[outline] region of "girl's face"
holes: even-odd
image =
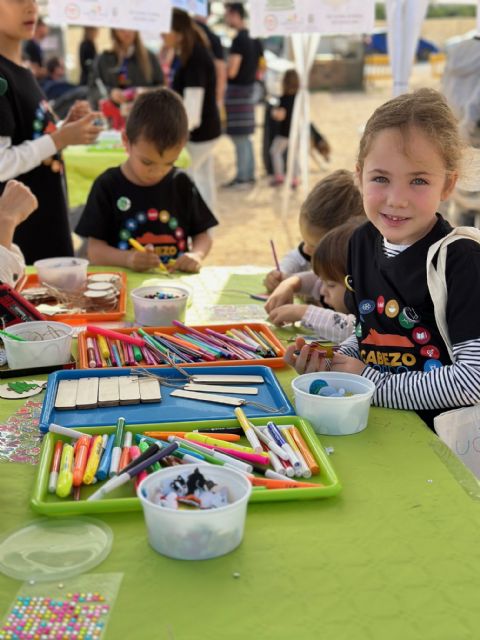
[[[385,239],[393,244],[411,245],[429,233],[436,221],[436,212],[440,201],[447,199],[455,186],[457,174],[447,174],[444,161],[437,148],[419,128],[411,127],[406,137],[398,128],[384,129],[375,136],[361,170],[357,168],[360,180],[364,208],[368,218]]]
[[[316,247],[325,234],[324,230],[311,224],[302,216],[300,216],[299,224],[300,232],[302,239],[304,243],[303,250],[307,255],[312,256],[314,252]]]
[[[345,284],[329,280],[322,280],[322,284],[320,289],[320,293],[323,297],[326,304],[327,304],[333,309],[341,313],[349,313],[344,303],[345,289]]]
[[[136,31],[123,29],[115,29],[115,35],[118,41],[122,47],[127,48],[135,44]]]
[[[1,34],[13,40],[31,39],[33,36],[38,15],[38,6],[36,0],[0,0],[0,12]]]

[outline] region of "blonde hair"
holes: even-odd
[[[153,73],[152,65],[149,57],[148,52],[141,39],[139,32],[135,32],[134,47],[134,56],[138,65],[141,70],[147,84],[152,83]],[[119,63],[121,59],[121,46],[115,29],[111,29],[111,36],[113,43],[113,50],[116,55]]]
[[[362,199],[360,192],[357,186],[352,172],[345,170],[336,170],[317,183],[308,195],[301,208],[300,215],[308,225],[328,231],[354,217],[364,215]]]
[[[444,162],[447,172],[457,172],[460,166],[463,147],[455,117],[443,95],[437,91],[429,88],[423,88],[411,93],[403,94],[385,103],[375,110],[367,122],[360,143],[358,157],[358,167],[361,173],[366,158],[377,134],[385,129],[392,128],[399,129],[402,135],[406,137],[414,127],[420,130],[437,148]]]

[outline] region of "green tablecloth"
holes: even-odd
[[[112,554],[92,572],[120,572],[125,574],[106,635],[110,639],[142,639],[209,640],[238,639],[279,640],[328,638],[334,640],[463,640],[479,637],[480,610],[477,593],[480,586],[480,504],[461,486],[472,478],[455,466],[450,455],[414,413],[372,408],[367,430],[348,437],[321,437],[324,445],[334,447],[332,460],[343,484],[343,491],[335,498],[306,502],[258,504],[249,506],[244,542],[238,549],[225,557],[203,562],[174,561],[156,554],[148,545],[142,513],[107,515],[102,519],[114,529]],[[28,465],[5,463],[0,465],[2,516],[0,534],[19,527],[36,517],[27,506],[36,470]],[[220,271],[181,278],[195,288],[199,301],[207,299],[209,281],[218,285]],[[0,600],[3,614],[19,587],[19,583],[0,575]],[[231,270],[224,287],[257,290],[258,276],[235,276]],[[22,403],[1,401],[0,419],[4,419]],[[294,372],[284,368],[277,375],[287,391]],[[218,302],[244,303],[240,293],[221,296]],[[145,277],[137,274],[129,277],[131,285],[139,284]]]
[[[93,146],[78,145],[66,148],[63,154],[66,170],[69,206],[74,207],[85,203],[93,182],[106,169],[120,165],[126,159],[126,153],[123,148],[113,149],[98,149]],[[188,152],[184,149],[181,153],[176,165],[182,168],[188,167],[190,161]]]

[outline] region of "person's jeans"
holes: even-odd
[[[253,181],[255,177],[255,164],[252,141],[249,136],[245,135],[239,136],[236,135],[231,137],[235,147],[237,163],[237,174],[235,179],[240,182],[244,182]]]

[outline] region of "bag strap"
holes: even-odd
[[[446,271],[447,249],[448,245],[458,240],[466,239],[470,239],[480,243],[480,230],[473,227],[468,227],[456,227],[450,233],[440,240],[430,246],[427,256],[426,265],[427,284],[434,307],[435,318],[440,334],[446,345],[452,362],[454,362],[453,350],[448,331],[446,316],[446,310],[448,294],[446,280]],[[434,258],[438,254],[436,266],[434,264]]]

